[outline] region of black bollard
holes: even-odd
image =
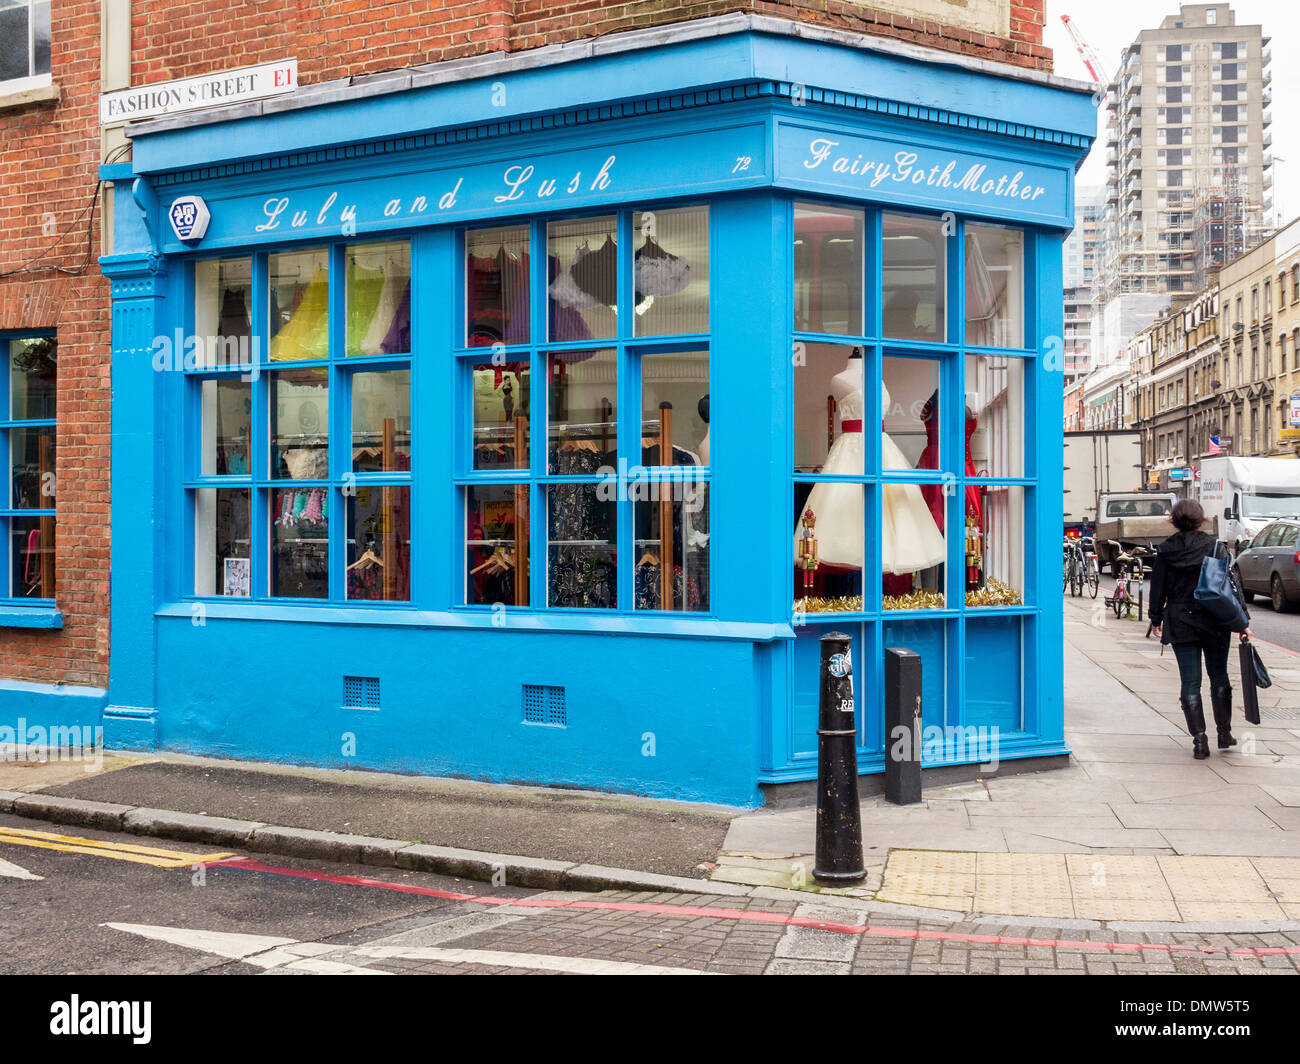
[[[885,797],[893,804],[913,804],[922,801],[921,774],[922,744],[921,658],[907,649],[887,648],[885,652],[885,732],[886,740]]]
[[[821,637],[821,664],[818,741],[819,758],[816,850],[813,874],[815,878],[837,882],[857,882],[865,877],[858,791],[857,737],[850,636],[835,632]]]

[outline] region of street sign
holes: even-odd
[[[212,73],[186,79],[134,87],[103,94],[100,98],[100,119],[103,126],[113,126],[147,118],[255,100],[294,91],[299,87],[296,57],[270,63]]]

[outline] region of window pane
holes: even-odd
[[[475,366],[472,371],[473,405],[473,469],[530,468],[530,375],[528,361]]]
[[[998,355],[966,357],[966,445],[966,476],[1019,477],[1024,475],[1024,434],[1025,418],[1024,363],[1022,359]]]
[[[13,420],[52,419],[56,417],[57,366],[57,343],[53,337],[12,341],[9,346],[10,351],[11,383],[10,416]]]
[[[277,489],[270,492],[271,510],[271,596],[278,597],[325,599],[329,597],[328,546],[329,489],[319,487],[303,489]]]
[[[687,208],[633,213],[633,229],[635,234],[633,318],[635,336],[653,336],[707,332],[709,325],[709,218],[707,205]]]
[[[797,473],[820,473],[830,475],[861,475],[864,470],[864,440],[863,435],[865,411],[863,353],[862,348],[843,345],[799,342],[796,346],[794,361],[794,468]]]
[[[945,289],[946,281],[946,241],[940,220],[917,216],[883,214],[883,331],[886,336],[900,339],[945,341],[946,337]]]
[[[928,497],[925,489],[931,485],[887,483],[881,486],[881,567],[883,575],[883,609],[888,610],[944,608],[946,601],[944,586],[944,572],[947,555],[946,537],[943,528],[943,497],[942,489]]]
[[[251,593],[250,520],[250,494],[248,489],[202,489],[194,492],[195,510],[195,595],[246,597]]]
[[[550,222],[547,228],[548,262],[549,339],[564,341],[611,338],[616,335],[617,272],[616,217],[610,216]]]
[[[968,488],[965,506],[966,603],[968,607],[1011,606],[1023,604],[1024,598],[1024,489],[1018,486],[983,486],[973,490]]]
[[[796,482],[794,486],[793,559],[795,611],[809,613],[861,611],[863,607],[862,571],[864,560],[865,529],[864,516],[865,488],[859,484],[833,482],[813,484]]]
[[[9,434],[10,458],[13,488],[12,506],[16,509],[54,509],[56,504],[56,458],[55,431],[53,427],[29,429],[10,429]]]
[[[251,258],[223,260],[205,260],[195,264],[195,336],[202,346],[193,363],[202,368],[248,366],[257,361],[252,350],[250,308],[252,304]],[[173,352],[173,358],[178,365],[184,359],[186,352]]]
[[[966,228],[965,268],[966,272],[966,343],[971,344],[1004,347],[1022,347],[1024,330],[1024,234],[1022,230],[970,224]]]
[[[328,253],[326,248],[269,255],[270,287],[270,360],[287,361],[327,358],[329,351],[329,290]]]
[[[617,606],[616,579],[616,509],[612,491],[607,484],[550,485],[547,489],[548,523],[548,605],[552,607],[588,609],[611,609]]]
[[[356,372],[352,378],[352,467],[356,472],[405,471],[410,469],[411,449],[410,370]]]
[[[549,418],[548,470],[557,474],[595,474],[605,465],[611,463],[617,447],[617,354],[610,350],[556,353],[548,354]]]
[[[10,7],[0,10],[0,42],[4,42],[0,49],[0,80],[24,78],[30,75],[30,58],[27,44],[29,33],[27,7]]]
[[[707,484],[695,481],[644,483],[645,492],[634,492],[635,542],[634,609],[708,612],[709,607],[709,521]]]
[[[350,600],[405,601],[410,600],[410,488],[403,486],[371,486],[360,487],[348,501],[348,524],[346,597]]]
[[[201,475],[246,475],[250,473],[251,386],[247,381],[223,380],[203,380],[200,395],[201,415]]]
[[[940,468],[939,439],[940,428],[939,399],[940,365],[937,360],[905,357],[885,357],[883,361],[882,413],[884,430],[882,464],[885,471],[894,472],[916,469],[936,470]]]
[[[271,476],[279,478],[304,479],[320,479],[328,477],[328,371],[325,367],[280,372],[270,376],[271,425]]]
[[[807,204],[796,204],[794,212],[795,237],[794,250],[795,330],[800,331],[859,336],[863,331],[864,212],[855,210],[838,209]]]
[[[351,356],[409,353],[411,345],[410,245],[406,240],[349,246],[346,251],[347,279],[345,293],[346,315],[346,355]]]
[[[33,23],[32,36],[33,42],[32,75],[50,74],[50,7],[49,0],[38,0],[33,4],[32,15]]]
[[[51,599],[55,598],[55,519],[50,517],[14,518],[9,520],[11,569],[10,594],[14,598]]]
[[[490,346],[495,343],[522,344],[530,342],[530,283],[529,226],[516,226],[471,230],[466,233],[466,300],[467,346]]]
[[[642,464],[647,466],[672,465],[707,465],[709,446],[709,356],[707,351],[646,355],[641,359]],[[671,461],[664,458],[671,453]]]
[[[465,603],[471,605],[508,605],[527,606],[529,602],[529,490],[527,484],[466,487],[466,574]]]

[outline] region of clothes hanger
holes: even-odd
[[[643,554],[637,564],[637,568],[648,565],[652,565],[656,566],[660,564],[660,560],[656,552],[647,549]]]
[[[358,560],[347,567],[347,572],[360,568],[364,565],[363,571],[374,566],[384,567],[384,563],[379,557],[375,555],[372,549],[368,549]]]

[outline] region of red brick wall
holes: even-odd
[[[110,432],[110,328],[107,286],[94,263],[99,254],[97,209],[93,226],[88,210],[96,188],[98,163],[99,7],[97,0],[54,0],[52,7],[52,65],[61,100],[0,113],[0,330],[53,329],[59,338],[58,371],[56,598],[65,619],[61,632],[0,628],[0,677],[31,681],[102,685],[107,683]]]
[[[93,264],[100,252],[97,225],[87,213],[100,160],[97,102],[99,83],[99,0],[52,0],[52,68],[62,96],[59,102],[0,112],[0,329],[55,329],[59,337],[57,599],[65,621],[60,632],[0,628],[0,678],[106,686],[108,659],[110,463],[110,309],[107,284]],[[147,84],[296,55],[304,84],[492,51],[517,51],[564,40],[739,11],[790,17],[1039,69],[1050,69],[1050,55],[1041,45],[1045,0],[1013,0],[1010,39],[1002,40],[839,0],[652,0],[613,4],[587,0],[484,0],[436,3],[424,0],[218,0],[138,0],[133,6],[132,84]],[[91,267],[85,268],[88,229]],[[42,232],[52,216],[53,236]]]

